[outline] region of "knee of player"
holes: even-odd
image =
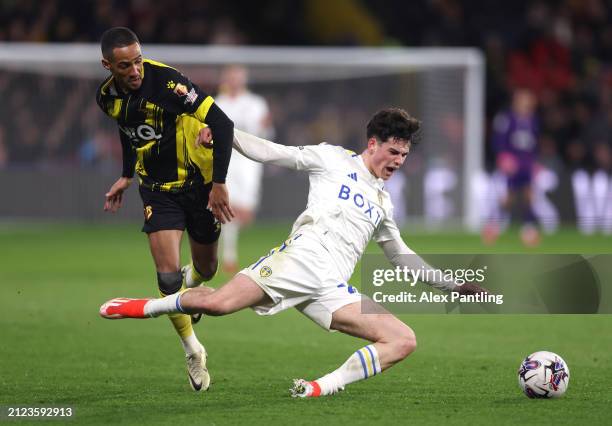
[[[158,272],[157,275],[158,285],[160,292],[164,295],[169,295],[173,294],[177,292],[181,289],[183,278],[182,274],[179,270],[174,272]]]
[[[194,265],[198,272],[202,277],[204,281],[208,281],[212,279],[215,275],[217,271],[218,265],[218,260],[216,256],[205,261],[195,262],[194,260]]]
[[[410,328],[406,326],[404,330],[395,338],[396,342],[397,354],[401,359],[405,358],[416,350],[417,345],[416,336],[414,332]]]

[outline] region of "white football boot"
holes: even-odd
[[[207,354],[205,349],[201,344],[201,351],[190,355],[186,355],[187,368],[190,385],[195,392],[208,390],[210,384],[210,376],[206,366],[207,358]]]

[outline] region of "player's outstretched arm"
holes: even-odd
[[[422,275],[428,277],[442,276],[440,280],[435,279],[428,281],[423,281],[432,286],[440,290],[448,292],[457,291],[459,286],[452,280],[445,280],[443,274],[426,273],[428,271],[434,271],[438,270],[430,265],[405,244],[401,238],[395,238],[378,243],[387,258],[393,266],[407,267],[411,270],[426,272]]]
[[[127,135],[120,129],[119,132],[122,149],[122,166],[123,168],[121,177],[112,185],[105,195],[104,211],[110,211],[114,213],[121,207],[122,203],[123,192],[130,186],[135,170],[136,154]]]
[[[213,151],[213,163],[212,188],[209,195],[208,207],[220,223],[224,224],[230,222],[234,216],[234,212],[230,205],[228,191],[225,185],[225,181],[230,160],[231,155],[234,123],[227,116],[217,105],[213,103],[204,118],[196,113],[195,116],[209,126],[205,128],[210,138],[208,141]],[[196,146],[202,143],[202,132],[200,132],[195,141]],[[215,143],[212,143],[212,136],[213,132],[215,137]]]
[[[411,270],[418,271],[423,271],[424,282],[439,290],[449,292],[457,292],[461,294],[468,294],[487,293],[487,290],[473,283],[466,283],[459,285],[453,280],[448,278],[446,274],[435,273],[440,270],[430,265],[406,245],[395,222],[391,217],[387,217],[383,221],[377,231],[376,238],[377,242],[392,265],[402,267],[406,267]]]
[[[413,270],[430,271],[438,270],[430,265],[405,244],[401,238],[396,238],[378,243],[388,260],[395,266],[406,267]],[[487,295],[488,291],[485,288],[473,283],[456,284],[454,280],[448,279],[444,279],[445,274],[424,273],[424,277],[436,277],[441,276],[440,280],[435,279],[423,281],[437,289],[448,292],[455,292],[466,295],[482,293]]]
[[[322,169],[325,162],[323,150],[325,149],[323,145],[295,146],[287,146],[275,143],[255,136],[240,130],[234,128],[234,136],[233,147],[242,154],[251,160],[263,163],[272,164],[297,170],[311,170]]]

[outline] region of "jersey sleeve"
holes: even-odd
[[[178,115],[183,114],[188,114],[196,116],[200,121],[204,122],[208,111],[214,102],[213,98],[205,92],[197,85],[179,71],[170,67],[158,68],[161,78],[158,84],[166,85],[162,89],[166,94],[164,101],[164,108]]]
[[[213,169],[212,180],[216,183],[225,183],[228,168],[231,156],[233,131],[233,123],[227,116],[214,102],[213,98],[202,90],[179,71],[172,68],[166,68],[168,85],[173,91],[167,98],[167,102],[176,114],[189,114],[210,127],[213,137]]]
[[[120,130],[119,131],[120,139],[122,147],[122,161],[123,165],[122,172],[122,177],[131,178],[134,176],[135,170],[136,157],[136,153],[127,135]]]
[[[405,244],[398,231],[397,238],[377,241],[384,253],[386,257],[393,266],[405,267],[413,271],[434,271],[438,270],[430,265]],[[457,285],[452,279],[445,278],[445,274],[426,273],[422,276],[433,278],[429,280],[425,280],[426,283],[439,290],[446,291],[452,291],[456,289]]]
[[[325,170],[325,158],[330,146],[325,144],[305,146],[287,146],[275,143],[255,136],[237,129],[234,129],[234,148],[249,159],[262,163],[272,164],[297,170],[302,170],[314,172]]]
[[[393,211],[391,207],[387,213],[386,217],[382,221],[379,226],[376,230],[374,234],[374,240],[378,243],[391,240],[401,240],[401,234],[395,222],[392,217]]]

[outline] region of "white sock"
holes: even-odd
[[[144,315],[151,317],[157,317],[164,314],[179,313],[184,313],[180,305],[180,297],[181,293],[176,293],[171,295],[161,298],[149,300],[144,307]]]
[[[222,239],[222,257],[224,263],[229,263],[233,264],[237,263],[237,246],[239,230],[239,226],[236,222],[231,222],[224,225],[222,231],[221,235]]]
[[[344,389],[345,385],[373,376],[381,372],[381,368],[377,351],[373,344],[360,349],[350,356],[345,363],[336,370],[316,380],[321,389],[321,395],[330,395]]]
[[[187,356],[201,351],[201,344],[194,333],[186,338],[181,338],[181,343]]]

